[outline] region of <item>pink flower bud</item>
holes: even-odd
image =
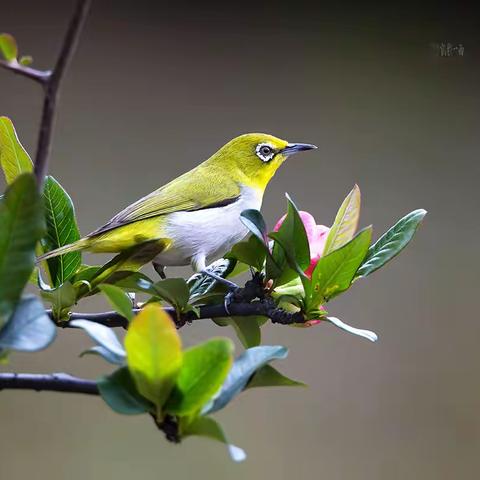
[[[310,213],[303,211],[299,211],[300,218],[302,219],[308,239],[310,250],[311,263],[304,273],[310,278],[315,267],[322,255],[330,228],[323,225],[317,225],[314,218]],[[274,228],[274,231],[278,231],[286,217],[285,214],[277,223]]]

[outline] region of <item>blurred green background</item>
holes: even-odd
[[[5,391],[0,393],[0,478],[14,480],[32,477],[49,479],[152,478],[244,479],[249,478],[355,480],[477,478],[480,465],[480,365],[478,307],[478,205],[480,98],[479,36],[473,13],[452,1],[447,8],[384,4],[359,5],[354,9],[345,5],[260,4],[196,4],[164,2],[95,0],[81,44],[63,88],[50,171],[73,196],[82,233],[90,232],[128,204],[205,159],[230,138],[249,131],[264,131],[295,141],[316,143],[318,151],[293,158],[282,167],[266,194],[263,210],[271,228],[285,209],[284,192],[288,191],[302,209],[310,211],[320,223],[330,224],[342,199],[356,181],[363,192],[362,226],[373,223],[377,236],[411,209],[423,207],[430,212],[412,245],[395,261],[330,304],[331,313],[354,325],[376,331],[381,338],[376,345],[343,333],[328,324],[309,329],[265,326],[264,343],[289,346],[290,358],[275,366],[310,385],[308,389],[249,390],[218,416],[233,442],[248,450],[245,464],[233,465],[222,446],[206,440],[187,440],[183,446],[168,445],[147,417],[119,417],[98,399],[77,395]],[[1,11],[0,30],[15,34],[23,54],[32,54],[39,69],[50,65],[55,56],[74,2],[17,0]],[[111,370],[101,359],[76,357],[90,343],[82,332],[61,330],[53,347],[36,355],[15,354],[3,371],[63,372],[94,378]],[[23,144],[34,153],[41,103],[39,87],[6,71],[0,71],[0,114],[12,117]],[[204,320],[181,330],[186,346],[212,335],[232,334]],[[433,45],[442,42],[465,45],[465,57],[439,57]],[[107,307],[100,299],[77,307],[85,312]]]

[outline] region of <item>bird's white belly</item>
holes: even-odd
[[[195,270],[202,270],[205,266],[205,262],[209,263],[225,254],[233,245],[241,240],[248,234],[248,230],[240,220],[240,213],[247,209],[260,209],[262,201],[262,193],[250,187],[242,187],[240,198],[235,202],[226,206],[187,212],[177,212],[170,215],[166,230],[167,235],[172,241],[171,247],[155,258],[155,262],[165,266],[177,266],[193,264]]]

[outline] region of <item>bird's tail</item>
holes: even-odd
[[[46,253],[38,257],[37,258],[36,263],[56,257],[64,254],[81,250],[87,248],[89,243],[88,238],[83,238],[75,242],[61,247]]]

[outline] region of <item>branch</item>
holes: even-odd
[[[99,395],[99,393],[96,382],[92,380],[88,380],[72,376],[64,373],[42,374],[3,373],[0,373],[0,391],[4,389],[22,389],[40,391],[50,391],[74,393],[80,393],[92,395]]]
[[[305,319],[301,313],[289,313],[276,306],[272,299],[265,299],[252,302],[233,303],[228,306],[228,312],[224,304],[208,305],[199,307],[199,315],[192,311],[182,314],[178,317],[176,311],[171,307],[165,307],[164,309],[172,318],[179,329],[186,324],[197,320],[236,316],[265,316],[271,319],[272,323],[284,324],[285,325],[296,323],[304,323]],[[70,320],[84,319],[110,327],[120,327],[127,328],[129,323],[127,319],[115,311],[108,311],[97,313],[87,313],[73,312],[70,314],[69,321],[63,322],[57,322],[58,327],[71,328]],[[47,310],[48,315],[53,319],[52,310]],[[137,308],[132,310],[137,314],[141,309]]]
[[[64,40],[60,53],[55,66],[52,72],[44,82],[45,92],[43,108],[35,161],[34,170],[40,191],[47,173],[48,159],[51,147],[51,143],[56,107],[61,80],[74,52],[92,0],[78,0],[77,5],[66,34]]]
[[[16,61],[10,61],[10,62],[0,59],[0,66],[15,73],[26,77],[38,82],[43,85],[47,82],[51,75],[51,71],[45,71],[39,70],[26,66],[22,65]]]
[[[97,385],[95,381],[72,376],[65,373],[39,374],[20,373],[0,373],[0,391],[6,389],[21,390],[48,391],[68,393],[76,393],[99,396],[100,394]],[[177,420],[167,414],[161,422],[152,414],[155,423],[160,430],[164,432],[167,440],[178,444],[180,440]]]

